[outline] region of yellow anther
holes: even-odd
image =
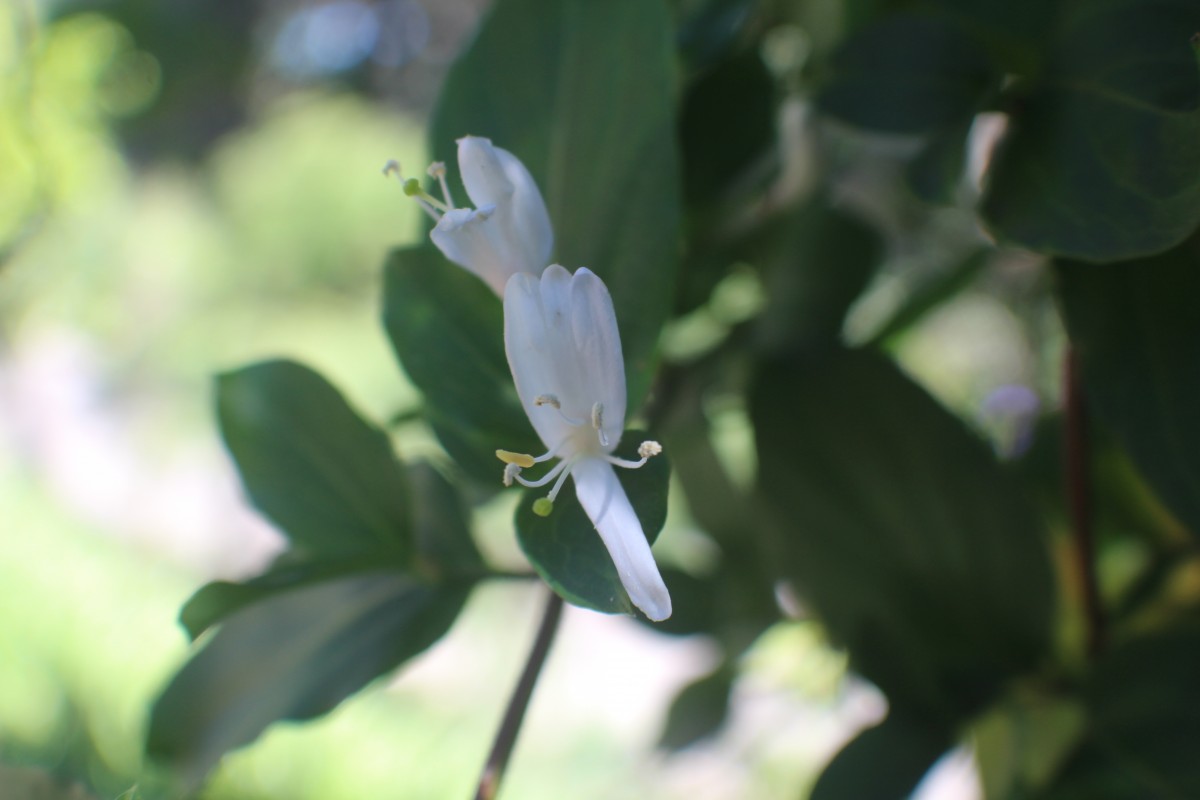
[[[534,458],[527,454],[498,449],[496,455],[498,459],[507,464],[511,464],[523,468],[529,468],[534,466],[536,462]]]

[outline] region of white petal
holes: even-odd
[[[575,349],[583,366],[582,373],[586,395],[603,404],[604,431],[609,442],[608,452],[615,449],[623,432],[626,408],[626,384],[620,337],[611,297],[603,281],[588,269],[580,268],[572,279],[570,302],[570,316]]]
[[[494,204],[498,223],[506,232],[514,256],[518,256],[523,265],[516,269],[539,273],[548,263],[553,247],[553,232],[549,215],[541,194],[530,173],[516,156],[504,149],[493,146],[488,138],[467,136],[459,140],[458,157],[463,183],[472,202],[478,208]]]
[[[479,211],[468,209],[455,209],[444,214],[431,232],[431,239],[447,258],[474,273],[486,282],[498,295],[502,295],[508,278],[515,272],[522,271],[512,265],[520,259],[512,255],[494,218],[494,208],[485,207]]]
[[[571,469],[578,499],[599,533],[616,567],[623,586],[634,604],[651,620],[660,621],[670,617],[672,610],[670,596],[659,572],[639,521],[611,466],[600,459],[584,458],[572,465]]]
[[[552,335],[548,329],[542,302],[541,281],[528,273],[519,273],[510,277],[504,292],[504,330],[505,350],[518,394],[533,426],[547,448],[556,447],[573,433],[573,427],[549,406],[537,407],[534,400],[540,395],[557,394],[560,390],[560,381],[557,375],[550,342]],[[555,265],[546,271],[563,270]]]

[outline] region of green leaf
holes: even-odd
[[[811,800],[859,800],[863,798],[902,798],[908,796],[931,766],[950,748],[954,740],[953,731],[933,721],[892,711],[883,722],[862,732],[847,744],[824,770],[811,794]]]
[[[428,463],[420,462],[409,469],[409,479],[413,495],[417,500],[414,505],[414,533],[418,564],[424,574],[437,578],[471,578],[483,573],[485,565],[471,535],[468,513],[459,494],[449,481]]]
[[[755,161],[768,154],[775,141],[775,85],[758,51],[748,50],[725,59],[691,85],[685,96],[681,114],[680,131],[684,171],[685,198],[690,206],[704,207],[718,201]]]
[[[834,56],[816,102],[822,110],[858,126],[893,133],[923,133],[956,123],[972,116],[998,84],[998,76],[979,47],[957,27],[934,16],[899,14],[885,17],[853,35]]]
[[[725,663],[720,669],[689,684],[677,694],[671,705],[665,725],[660,737],[659,746],[670,750],[680,750],[716,733],[724,723],[728,715],[730,698],[735,675],[731,665]]]
[[[422,462],[408,468],[407,477],[411,488],[415,558],[414,568],[422,578],[438,580],[472,580],[484,574],[486,567],[471,537],[467,516],[461,499],[449,482],[427,463]],[[187,601],[181,611],[180,620],[193,640],[216,623],[236,612],[271,596],[309,585],[359,573],[377,571],[381,563],[374,555],[351,559],[317,560],[310,554],[287,551],[266,572],[242,583],[215,581],[204,586]]]
[[[1042,528],[1008,474],[1000,469],[988,447],[887,360],[868,351],[844,351],[817,361],[794,359],[763,363],[753,388],[751,405],[759,456],[759,488],[781,536],[778,566],[819,614],[833,638],[848,647],[853,667],[886,692],[893,706],[952,721],[961,720],[989,702],[1004,681],[1033,667],[1048,649],[1053,608],[1052,576]]]
[[[990,262],[990,257],[994,251],[990,248],[980,248],[971,251],[943,272],[939,272],[913,287],[909,295],[901,305],[870,339],[872,345],[883,343],[908,330],[928,313],[959,293],[973,282]]]
[[[1055,64],[1039,83],[1014,87],[1009,131],[993,155],[981,208],[983,219],[995,235],[1044,253],[1094,261],[1113,261],[1155,253],[1180,243],[1200,222],[1200,75],[1187,38],[1200,27],[1200,6],[1180,0],[1102,0],[1080,5],[1068,16],[1058,41]]]
[[[1065,261],[1058,262],[1059,293],[1066,325],[1081,362],[1087,397],[1100,418],[1114,433],[1164,502],[1194,534],[1200,536],[1200,426],[1197,415],[1200,401],[1200,321],[1195,299],[1200,295],[1200,238],[1196,238],[1162,255],[1118,264],[1094,265]]]
[[[284,531],[294,545],[312,553],[339,559],[370,555],[380,561],[403,564],[411,553],[406,481],[386,435],[359,417],[332,385],[311,369],[290,361],[269,361],[221,375],[217,383],[217,411],[222,434],[252,502]]]
[[[498,0],[474,41],[448,74],[432,124],[432,152],[452,164],[455,140],[465,134],[485,135],[523,160],[542,190],[554,225],[557,261],[571,269],[588,266],[605,281],[612,295],[622,335],[631,410],[639,407],[651,381],[658,334],[670,306],[675,277],[679,231],[679,167],[676,142],[674,53],[670,20],[664,3],[641,0]]]
[[[955,199],[957,191],[962,183],[965,166],[968,137],[974,122],[974,117],[968,117],[934,133],[919,153],[908,165],[905,176],[909,186],[918,198],[929,204],[951,204]]]
[[[1200,737],[1200,627],[1186,623],[1176,628],[1165,630],[1123,643],[1104,656],[1097,664],[1084,693],[1088,709],[1087,736],[1082,746],[1042,797],[1048,800],[1165,800],[1200,796],[1200,764],[1195,757],[1195,745]]]
[[[325,713],[365,685],[430,646],[445,633],[462,607],[469,590],[464,586],[433,587],[399,574],[382,572],[322,582],[269,598],[232,616],[172,679],[153,706],[146,750],[152,757],[169,763],[190,784],[197,784],[226,752],[253,741],[268,725],[279,720],[306,720]]]
[[[818,197],[782,216],[752,249],[754,260],[765,268],[768,301],[757,331],[760,340],[770,352],[780,352],[830,345],[838,341],[846,313],[868,284],[881,263],[884,251],[882,239],[876,230],[858,217],[830,206],[825,196]]]
[[[572,604],[607,613],[633,614],[633,607],[620,581],[611,559],[592,523],[581,507],[571,485],[564,485],[549,516],[540,516],[533,511],[534,502],[545,496],[547,489],[527,491],[516,511],[515,522],[518,542],[535,569],[556,593]],[[665,522],[670,466],[665,453],[651,459],[640,469],[615,468],[617,475],[638,517],[648,541],[654,543]],[[643,431],[627,430],[614,454],[621,458],[637,460],[637,447],[647,438]]]
[[[520,405],[504,353],[502,309],[498,298],[475,276],[449,262],[431,246],[393,251],[385,267],[383,320],[391,343],[409,378],[425,394],[425,414],[446,450],[473,477],[499,486],[500,466],[494,454],[497,448],[531,452],[541,447]]]

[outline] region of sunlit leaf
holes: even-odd
[[[195,785],[217,762],[224,753],[253,741],[268,725],[279,720],[305,720],[325,713],[365,685],[428,647],[445,633],[465,602],[467,587],[432,587],[399,574],[378,572],[322,582],[270,597],[230,617],[174,677],[153,706],[146,750],[151,756],[173,766],[186,781]]]
[[[359,417],[333,386],[311,369],[290,361],[268,361],[222,375],[217,384],[217,409],[222,434],[252,501],[300,548],[334,558],[351,558],[368,554],[383,562],[403,563],[411,553],[406,480],[386,435]]]

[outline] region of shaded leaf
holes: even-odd
[[[471,535],[468,512],[459,494],[450,482],[428,463],[422,462],[410,468],[408,475],[414,498],[414,537],[418,563],[424,574],[434,578],[469,578],[483,572],[485,565]]]
[[[860,733],[839,752],[821,774],[811,794],[811,800],[860,800],[864,798],[902,798],[908,796],[931,766],[952,746],[954,739],[953,731],[935,721],[893,711],[883,722]]]
[[[446,632],[468,596],[466,587],[433,587],[399,574],[382,572],[322,582],[270,597],[230,617],[173,678],[153,706],[147,743],[150,756],[169,763],[190,784],[198,783],[224,753],[253,741],[268,725],[279,720],[305,720],[325,713],[363,686],[429,646]]]
[[[432,124],[431,149],[439,158],[451,164],[455,139],[469,133],[488,137],[523,160],[542,190],[555,228],[556,260],[571,269],[587,266],[604,280],[613,296],[627,368],[630,408],[639,408],[652,377],[656,339],[669,308],[675,276],[679,231],[679,160],[676,147],[674,54],[670,20],[664,3],[639,0],[499,0],[487,16],[474,42],[449,72]]]
[[[733,687],[734,674],[730,665],[724,664],[720,669],[689,684],[677,694],[670,707],[666,723],[659,739],[659,746],[672,750],[682,749],[717,732],[724,723],[729,711],[730,694]]]
[[[225,444],[235,461],[247,492],[256,506],[276,523],[295,545],[310,552],[336,558],[351,558],[369,554],[378,560],[404,564],[411,552],[406,481],[386,435],[359,417],[332,385],[317,373],[297,363],[283,360],[265,362],[221,375],[217,383],[218,418]]]
[[[533,512],[533,502],[546,495],[546,489],[527,490],[514,516],[518,542],[535,569],[558,594],[573,604],[606,613],[633,614],[633,608],[601,539],[577,500],[572,485],[564,485],[549,516],[541,517]],[[665,522],[670,466],[665,453],[651,459],[640,469],[615,469],[617,475],[638,517],[648,541],[654,543]],[[615,452],[620,457],[636,461],[638,445],[647,438],[641,431],[627,430]]]
[[[983,219],[996,235],[1044,253],[1094,261],[1113,261],[1153,253],[1180,243],[1200,222],[1200,73],[1187,38],[1200,27],[1200,7],[1185,0],[1103,0],[1073,6],[1057,41],[1055,62],[1044,79],[1032,85],[1015,87],[1009,129],[993,155],[981,207]]]
[[[998,84],[998,76],[979,47],[957,27],[935,16],[899,14],[885,17],[854,34],[832,58],[829,72],[816,99],[821,110],[859,126],[889,133],[924,133],[970,118]]]
[[[1053,608],[1052,578],[1041,526],[1010,477],[1000,469],[989,449],[954,417],[882,357],[866,351],[846,351],[817,361],[777,360],[761,366],[750,402],[760,460],[759,486],[780,531],[784,556],[778,565],[822,618],[833,638],[848,647],[853,667],[886,692],[894,709],[909,708],[941,719],[958,720],[981,708],[1007,679],[1032,667],[1047,652]]]
[[[1057,265],[1061,303],[1068,331],[1080,358],[1087,395],[1100,418],[1112,430],[1167,506],[1196,534],[1200,536],[1200,425],[1196,425],[1200,396],[1200,320],[1195,298],[1200,295],[1200,239],[1194,239],[1163,255],[1118,264],[1096,265],[1061,260]]]

